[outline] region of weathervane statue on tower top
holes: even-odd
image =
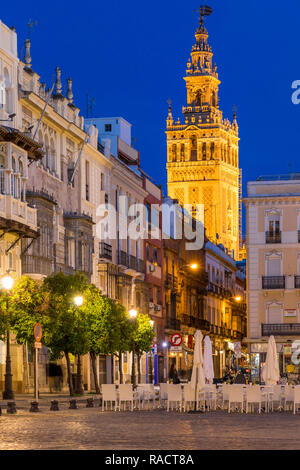
[[[204,16],[209,16],[212,12],[213,11],[212,8],[206,5],[202,6],[199,6],[201,7],[197,10],[193,10],[196,12],[199,12],[200,14],[200,19],[199,23],[201,27],[202,26],[204,22]]]

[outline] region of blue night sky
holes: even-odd
[[[55,65],[61,66],[64,83],[69,75],[72,79],[76,105],[86,114],[86,91],[95,101],[93,117],[122,116],[133,124],[133,135],[137,140],[135,145],[141,152],[141,158],[143,169],[166,187],[166,158],[165,127],[168,97],[173,100],[173,118],[181,117],[181,108],[186,102],[184,75],[199,17],[193,10],[200,7],[196,0],[153,0],[147,3],[135,0],[79,1],[68,2],[54,0],[50,2],[18,1],[1,3],[1,20],[10,26],[15,25],[18,35],[18,45],[20,54],[30,18],[38,22],[31,32],[33,68],[49,86],[53,78]],[[225,117],[232,118],[232,106],[236,105],[240,132],[240,165],[243,170],[244,192],[246,182],[262,174],[300,171],[299,156],[299,135],[300,107],[291,103],[291,83],[300,78],[299,32],[300,0],[291,0],[286,9],[281,1],[208,0],[207,4],[213,7],[215,13],[205,21],[220,77],[220,105]]]

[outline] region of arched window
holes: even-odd
[[[20,175],[19,182],[20,188],[19,195],[22,200],[24,200],[24,184],[21,178],[24,176],[24,168],[22,160],[20,160],[19,163],[19,171]]]
[[[206,144],[204,141],[202,148],[202,159],[205,160],[207,159],[207,149]]]
[[[185,145],[183,144],[181,144],[180,159],[182,162],[185,161]]]
[[[0,155],[0,192],[1,194],[5,194],[5,176],[4,171],[5,163],[5,159],[3,155]]]
[[[16,159],[13,155],[12,157],[12,164],[11,183],[11,193],[14,198],[18,198],[18,194],[17,179],[16,174],[17,170]]]
[[[214,158],[215,146],[214,142],[212,142],[210,146],[210,159],[213,159]]]
[[[195,135],[192,135],[191,138],[191,153],[190,160],[192,161],[196,161],[197,159],[197,139]]]
[[[50,170],[54,172],[56,169],[56,158],[55,145],[53,139],[51,139],[50,144]]]
[[[174,163],[177,159],[177,146],[178,145],[174,144],[172,146],[172,160]]]
[[[47,135],[45,137],[45,166],[46,168],[50,168],[50,152],[49,139]]]
[[[5,93],[5,110],[9,115],[12,111],[11,94],[11,83],[8,71],[5,67],[4,71],[4,75]]]

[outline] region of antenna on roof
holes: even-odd
[[[88,92],[86,94],[86,118],[93,118],[94,110],[94,106],[96,99],[94,98],[90,98]]]
[[[29,19],[27,25],[27,39],[30,39],[31,31],[33,27],[37,25],[37,21],[35,20]]]

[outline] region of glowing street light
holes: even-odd
[[[137,311],[133,308],[132,307],[129,311],[130,318],[134,319],[134,317],[135,319],[137,315]]]
[[[1,283],[3,288],[8,291],[12,289],[14,282],[14,281],[13,277],[8,274],[1,279]]]
[[[6,361],[5,378],[5,382],[3,394],[3,399],[7,399],[12,400],[14,399],[14,393],[12,387],[12,376],[11,367],[10,344],[10,333],[9,328],[6,333]],[[12,288],[14,284],[14,278],[7,273],[1,280],[1,284],[3,289],[5,289],[8,293]],[[6,312],[8,315],[9,307],[9,294],[6,297]]]
[[[78,307],[82,306],[84,300],[82,296],[78,295],[79,296],[75,296],[73,300],[75,305]]]
[[[240,302],[242,299],[242,297],[238,295],[234,297],[234,298],[236,302]]]
[[[198,268],[198,264],[197,263],[193,263],[189,265],[190,268],[194,270]]]
[[[149,322],[152,328],[154,327],[154,322],[155,321],[151,320]]]

